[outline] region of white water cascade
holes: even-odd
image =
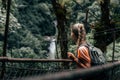
[[[50,42],[50,46],[48,48],[49,51],[48,56],[49,59],[55,59],[56,51],[56,41],[55,43],[56,39],[52,38]]]

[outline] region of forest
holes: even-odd
[[[69,51],[75,53],[76,45],[72,40],[70,34],[70,26],[75,23],[79,22],[84,24],[87,34],[87,42],[101,49],[104,53],[107,61],[118,60],[120,60],[120,30],[120,1],[118,0],[11,0],[9,25],[7,38],[6,57],[15,58],[22,58],[43,59],[67,59],[67,52]],[[4,36],[6,22],[7,4],[8,6],[7,1],[9,0],[0,0],[0,54],[1,58],[3,56]],[[22,67],[26,64],[13,64],[20,67],[21,65]],[[42,65],[40,64],[36,64],[36,63],[31,67],[36,66],[38,67]],[[32,64],[27,64],[26,68],[31,65]]]

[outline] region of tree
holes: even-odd
[[[52,0],[52,4],[54,9],[57,20],[58,35],[58,43],[60,43],[61,57],[64,59],[68,58],[67,57],[67,53],[68,49],[67,44],[68,42],[67,37],[67,33],[66,20],[66,8],[65,10],[64,4],[65,2],[64,1],[66,0],[62,1],[64,0],[60,0],[61,2],[61,4],[57,2],[55,1],[57,0]],[[68,68],[67,64],[69,63],[63,63],[63,67],[66,68]]]
[[[101,2],[100,0],[101,13],[101,24],[105,26],[103,27],[109,27],[110,23],[110,18],[109,20],[110,15],[109,11],[110,12],[109,8],[110,2],[110,0],[102,0]]]
[[[60,43],[61,55],[63,59],[67,58],[67,49],[68,51],[67,45],[68,41],[67,43],[67,34],[66,21],[66,11],[64,6],[64,2],[65,1],[61,2],[61,4],[57,2],[55,1],[57,0],[52,0],[52,4],[54,9],[57,20],[58,25],[57,23],[58,33],[58,42]]]
[[[110,22],[110,18],[109,20],[110,14],[109,13],[110,11],[109,10],[110,0],[100,0],[101,14],[101,20],[99,26],[97,23],[96,26],[98,27],[95,28],[96,32],[95,34],[94,32],[95,46],[99,47],[104,53],[106,50],[106,48],[108,44],[107,41],[107,40],[111,39],[109,37],[109,33],[105,32],[107,33],[97,34],[100,32],[106,30],[111,29]]]
[[[116,23],[114,18],[111,18],[110,20],[110,9],[109,11],[110,4],[110,0],[100,0],[101,15],[101,19],[100,23],[95,25],[96,28],[95,29],[96,32],[94,34],[95,46],[99,47],[103,52],[106,52],[106,47],[115,40],[119,38],[120,37],[119,33],[120,35],[120,31],[116,29],[116,25],[117,21]],[[114,15],[115,14],[111,15],[114,16]]]

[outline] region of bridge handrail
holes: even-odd
[[[72,60],[68,59],[41,59],[27,58],[14,58],[4,57],[0,57],[0,62],[4,62],[2,61],[7,62],[72,62]]]
[[[82,78],[94,76],[94,74],[98,74],[98,75],[102,73],[102,72],[106,72],[106,71],[114,68],[118,66],[120,66],[120,61],[116,61],[116,62],[104,64],[104,65],[93,67],[85,69],[78,69],[70,71],[61,72],[53,74],[49,75],[51,74],[46,75],[41,77],[42,76],[34,76],[27,78],[23,78],[19,80],[73,80]]]

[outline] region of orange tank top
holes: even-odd
[[[77,67],[82,68],[87,68],[91,67],[91,60],[89,55],[89,51],[87,47],[83,46],[79,47],[79,48],[77,52],[77,56],[79,60],[79,66]]]

